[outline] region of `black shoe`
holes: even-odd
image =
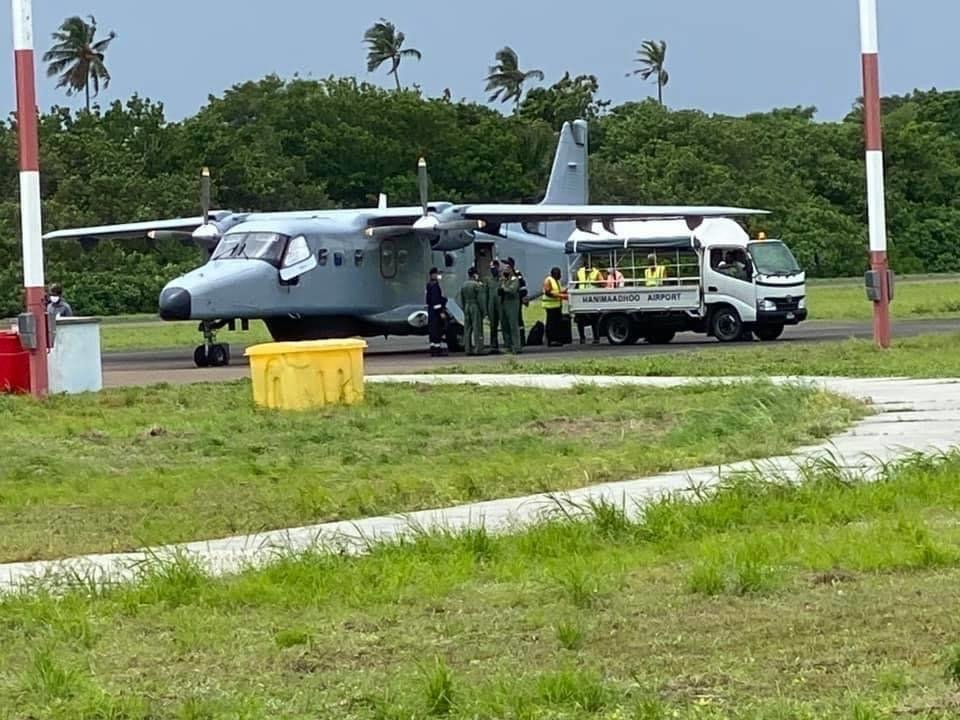
[[[596,345],[600,344],[600,339],[598,338],[594,338],[592,342],[592,344]]]

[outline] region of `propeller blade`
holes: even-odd
[[[427,165],[425,160],[422,156],[418,162],[418,182],[420,198],[422,208],[422,212],[425,217],[428,213],[428,182]]]
[[[210,209],[211,199],[210,173],[208,167],[203,167],[201,177],[201,206],[203,218],[203,223],[207,224]]]

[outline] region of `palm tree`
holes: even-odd
[[[68,96],[83,89],[86,97],[86,111],[90,111],[90,84],[93,83],[93,96],[98,94],[102,83],[104,88],[108,87],[111,77],[104,63],[105,53],[110,43],[117,35],[112,30],[105,39],[95,41],[97,26],[95,18],[91,15],[88,23],[78,16],[68,17],[52,36],[56,42],[43,56],[42,60],[48,63],[47,77],[59,76],[57,87],[66,87]]]
[[[642,66],[633,71],[632,75],[640,75],[641,79],[647,80],[655,75],[658,89],[658,103],[663,106],[663,89],[669,81],[669,75],[665,67],[666,41],[655,41],[645,40],[634,61]]]
[[[513,99],[518,105],[522,96],[524,83],[531,79],[544,80],[544,73],[538,69],[525,72],[519,69],[518,57],[516,52],[508,46],[503,48],[496,53],[496,65],[490,67],[485,90],[493,93],[488,100],[492,102],[499,99],[502,103]]]
[[[388,60],[392,63],[389,73],[393,75],[396,81],[397,90],[401,89],[398,73],[398,68],[403,58],[412,57],[419,61],[423,57],[419,50],[411,48],[403,49],[406,34],[397,31],[395,25],[381,17],[379,22],[370,27],[365,33],[364,40],[368,45],[367,64],[368,72],[373,72]]]

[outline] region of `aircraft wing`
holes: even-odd
[[[769,214],[766,210],[716,206],[633,206],[601,205],[558,205],[540,204],[536,205],[510,204],[475,204],[459,206],[456,211],[465,218],[483,220],[491,224],[527,222],[574,221],[612,221],[621,220],[705,218],[712,217],[738,217]]]
[[[156,230],[192,232],[203,224],[203,216],[141,222],[67,229],[46,233],[43,237],[43,241],[62,240],[70,240],[91,238],[104,239],[144,239],[149,231]]]

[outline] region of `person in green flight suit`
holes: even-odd
[[[467,355],[481,355],[483,348],[483,308],[486,297],[486,289],[479,279],[479,274],[475,266],[468,269],[468,278],[459,291],[458,302],[464,312],[464,342]]]
[[[514,355],[522,352],[519,326],[521,291],[519,279],[513,273],[512,269],[509,265],[502,268],[501,282],[499,291],[502,298],[502,312],[501,321],[505,348]]]
[[[485,279],[486,291],[486,313],[490,326],[490,348],[493,353],[499,353],[499,331],[502,312],[502,300],[499,293],[500,285],[500,262],[495,259],[491,262],[489,276]]]

